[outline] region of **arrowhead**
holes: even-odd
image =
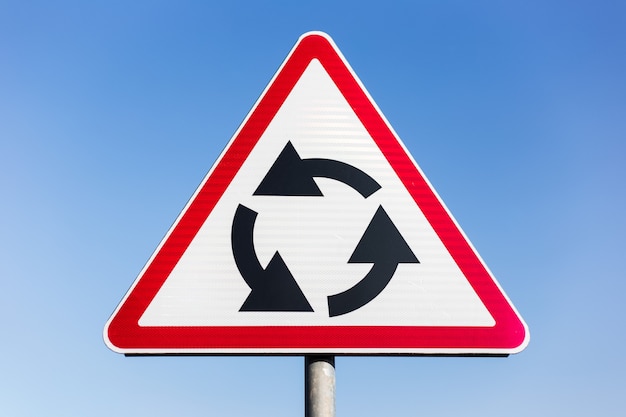
[[[348,262],[351,263],[392,263],[396,264],[401,263],[420,263],[400,233],[383,208],[379,206],[357,246]]]
[[[256,279],[251,292],[240,309],[240,311],[294,311],[309,312],[314,311],[278,252],[276,252],[265,270]]]
[[[293,196],[324,196],[315,182],[305,163],[300,157],[293,146],[289,141],[276,160],[254,193],[254,195]]]

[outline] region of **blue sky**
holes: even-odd
[[[248,415],[283,416],[303,414],[303,359],[299,357],[204,357],[128,358],[110,351],[102,341],[102,326],[300,35],[313,29],[329,33],[529,325],[532,340],[525,352],[506,358],[341,357],[337,359],[337,415],[447,415],[494,416],[622,414],[626,366],[619,349],[625,344],[624,273],[626,117],[626,7],[620,2],[497,1],[361,2],[239,2],[212,4],[196,2],[65,2],[0,2],[0,189],[4,197],[0,206],[0,322],[3,333],[0,360],[0,412],[13,416]]]

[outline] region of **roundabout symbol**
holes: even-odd
[[[233,256],[239,272],[251,291],[239,311],[279,311],[312,312],[312,307],[278,251],[272,257],[266,268],[262,267],[257,257],[253,242],[254,227],[258,213],[239,203],[234,216],[231,231],[231,241]],[[327,297],[330,317],[339,316],[361,308],[380,294],[389,283],[400,263],[420,263],[382,206],[379,206],[347,263],[373,263],[369,272],[354,286],[342,292]],[[346,184],[367,198],[382,187],[372,177],[355,167],[340,161],[316,158],[302,160],[290,141],[288,142],[256,190],[253,195],[278,196],[323,196],[313,177],[330,178]]]

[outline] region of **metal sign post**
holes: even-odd
[[[335,360],[334,356],[305,356],[305,417],[335,417]]]

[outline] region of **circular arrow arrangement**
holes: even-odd
[[[273,256],[266,268],[262,267],[257,257],[253,242],[253,230],[258,213],[240,204],[234,216],[231,232],[231,242],[234,259],[238,269],[251,291],[239,311],[284,311],[313,312],[312,308],[278,251]],[[390,281],[400,263],[420,263],[383,208],[379,206],[347,263],[373,263],[372,268],[357,284],[343,292],[328,296],[329,317],[334,317],[354,311],[367,304],[380,294]],[[367,198],[382,187],[372,177],[355,167],[340,161],[319,158],[301,159],[292,144],[288,142],[256,190],[253,195],[278,196],[323,196],[313,177],[330,178],[346,184]]]

